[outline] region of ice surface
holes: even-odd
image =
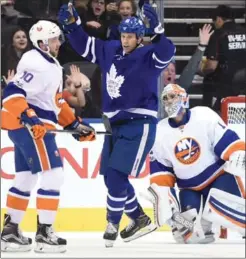
[[[15,257],[16,258],[40,258],[44,257],[48,258],[57,257],[73,258],[77,257],[82,258],[98,257],[103,258],[148,258],[163,258],[167,257],[191,258],[208,257],[215,258],[213,257],[226,258],[245,258],[245,240],[239,238],[236,234],[232,233],[228,240],[218,240],[215,244],[201,245],[186,245],[176,244],[172,238],[172,234],[169,232],[155,232],[132,242],[128,243],[124,243],[119,237],[113,248],[104,248],[104,240],[102,239],[103,233],[93,232],[95,233],[87,233],[83,232],[81,233],[58,233],[62,237],[67,238],[68,242],[68,248],[66,253],[62,254],[37,254],[32,251],[25,253],[2,253],[1,258]],[[24,233],[27,235],[34,238],[34,234],[30,233]]]

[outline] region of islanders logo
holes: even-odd
[[[180,162],[187,165],[194,163],[199,157],[201,152],[200,146],[196,140],[192,138],[188,137],[186,138],[184,138],[177,142],[174,149],[175,155],[179,162]]]

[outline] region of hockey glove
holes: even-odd
[[[43,123],[40,121],[35,112],[33,109],[28,108],[22,113],[20,119],[21,123],[25,125],[27,127],[31,134],[34,139],[39,139],[43,138],[46,133],[46,129]]]
[[[62,26],[64,30],[68,33],[76,29],[81,23],[80,17],[79,16],[77,12],[71,3],[67,4],[63,4],[58,13],[58,20],[59,22]]]
[[[239,150],[234,152],[230,155],[229,160],[225,164],[224,170],[227,172],[240,177],[246,178],[245,173],[245,161],[246,155],[245,150]]]
[[[72,134],[72,135],[76,140],[81,142],[84,141],[91,141],[95,140],[95,132],[94,128],[90,126],[90,125],[85,122],[84,121],[83,123],[81,118],[78,118],[72,123],[64,128],[64,129],[73,130],[78,133]]]
[[[144,4],[142,8],[142,13],[141,15],[142,19],[147,18],[149,22],[150,28],[148,29],[148,33],[157,34],[162,34],[164,31],[164,29],[159,21],[158,15],[157,14],[153,7],[152,8],[150,4]]]

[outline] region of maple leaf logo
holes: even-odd
[[[116,68],[114,64],[113,63],[110,69],[109,73],[107,73],[106,81],[107,83],[107,91],[111,99],[120,97],[121,96],[120,91],[120,89],[125,80],[124,76],[117,76],[117,72]]]

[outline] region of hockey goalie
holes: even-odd
[[[150,186],[148,190],[149,199],[154,203],[155,222],[159,227],[166,223],[171,226],[174,239],[179,243],[213,243],[215,239],[212,229],[212,224],[235,230],[245,237],[245,191],[241,177],[245,177],[245,141],[241,140],[237,134],[226,126],[218,114],[206,107],[196,107],[189,110],[188,96],[185,90],[178,85],[170,84],[164,88],[161,96],[168,118],[161,120],[158,125],[155,144],[151,153],[150,176]],[[174,189],[175,183],[180,191],[178,200]]]

